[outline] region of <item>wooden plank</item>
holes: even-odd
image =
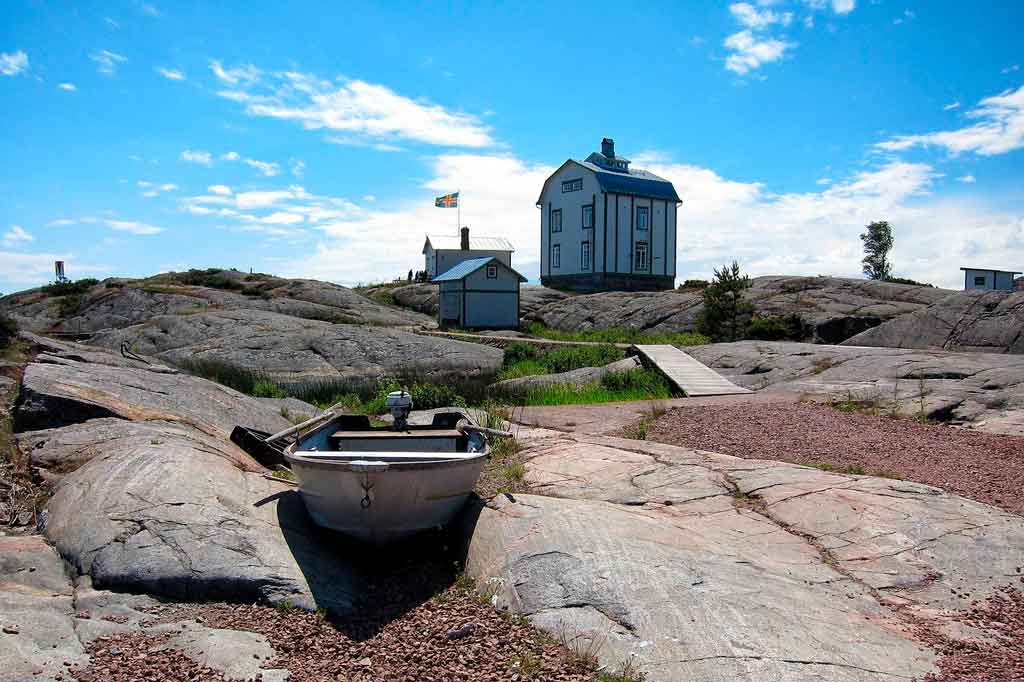
[[[672,345],[635,345],[636,350],[655,366],[660,371],[679,389],[689,396],[707,396],[751,393],[749,389],[737,386],[706,366]]]

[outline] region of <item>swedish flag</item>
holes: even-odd
[[[458,207],[459,192],[455,192],[438,197],[435,200],[435,207],[441,207],[445,208]]]

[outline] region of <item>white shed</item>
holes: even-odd
[[[463,261],[447,271],[433,278],[432,283],[439,285],[439,326],[444,327],[455,327],[471,329],[515,329],[519,327],[520,284],[528,280],[496,257],[490,256]]]

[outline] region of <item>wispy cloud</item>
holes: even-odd
[[[2,241],[4,246],[10,248],[14,248],[28,242],[34,241],[34,237],[18,224],[13,224],[8,231],[4,233]]]
[[[723,45],[733,52],[726,57],[726,68],[740,75],[744,75],[759,68],[764,64],[773,62],[782,58],[787,50],[797,45],[775,38],[763,38],[756,36],[749,30],[743,30],[726,38]]]
[[[734,18],[742,25],[748,28],[756,29],[765,28],[777,23],[787,26],[792,22],[793,16],[792,12],[786,12],[778,13],[770,9],[758,9],[746,1],[730,4],[729,9]]]
[[[943,110],[946,111],[955,110],[961,106],[961,102],[959,100],[952,102],[943,106]]]
[[[847,14],[851,12],[855,9],[856,4],[855,0],[832,0],[832,8],[835,13],[840,14]]]
[[[89,58],[97,64],[97,68],[100,73],[107,75],[113,75],[120,64],[126,62],[127,58],[117,53],[104,49],[89,55]]]
[[[169,80],[182,81],[186,79],[186,75],[183,71],[176,69],[161,67],[157,67],[156,71],[161,75]]]
[[[29,66],[29,60],[28,55],[23,51],[19,50],[12,53],[0,53],[0,74],[7,76],[15,76],[28,70]]]
[[[1020,64],[1015,64],[1010,66],[1006,67],[1001,70],[1001,74],[1006,75],[1016,72],[1020,70]]]
[[[481,147],[493,144],[489,129],[475,116],[449,110],[437,104],[400,95],[388,87],[358,80],[329,81],[305,73],[293,72],[273,73],[261,79],[259,70],[250,65],[227,70],[217,61],[211,63],[211,68],[219,80],[238,87],[218,92],[220,96],[243,105],[245,112],[251,115],[296,121],[308,129],[341,131],[351,136],[390,143],[396,140],[410,140],[428,144],[470,147]]]
[[[212,156],[210,152],[199,150],[183,150],[180,155],[181,160],[188,162],[201,164],[202,165],[208,166],[212,165]]]
[[[171,183],[157,183],[141,180],[136,183],[139,188],[144,190],[140,195],[144,197],[155,197],[160,195],[161,193],[175,191],[178,189],[178,185]]]
[[[164,231],[164,228],[155,226],[141,222],[120,220],[107,219],[102,222],[113,229],[139,235],[150,235],[159,233]]]
[[[248,158],[243,160],[245,164],[255,169],[266,177],[273,177],[279,174],[279,165],[274,162],[266,162]]]
[[[978,121],[972,125],[955,130],[901,136],[876,144],[877,149],[888,151],[902,151],[918,146],[923,147],[932,146],[943,147],[953,154],[971,152],[986,156],[999,155],[1024,147],[1024,85],[1015,90],[1008,90],[996,96],[986,98],[965,114],[969,118]]]
[[[140,11],[144,14],[156,18],[162,17],[162,12],[154,5],[150,3],[142,2],[138,6]]]
[[[293,159],[289,159],[289,167],[292,175],[297,178],[301,178],[303,177],[306,165],[304,161],[292,158]]]
[[[976,182],[976,177],[972,174],[967,174],[957,178],[958,181],[963,183],[972,184]]]
[[[220,184],[208,186],[207,191],[213,195],[228,196],[232,194],[232,189],[228,186]]]
[[[57,85],[58,89],[72,92],[77,91],[77,87],[72,83],[68,82],[64,82]]]
[[[219,60],[211,60],[209,65],[215,76],[221,81],[230,85],[245,85],[257,82],[260,78],[262,73],[258,68],[251,64],[242,65],[229,69],[225,69]]]

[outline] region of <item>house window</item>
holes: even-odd
[[[647,271],[649,268],[649,257],[648,242],[636,242],[634,258],[635,256],[634,270],[639,271]]]
[[[495,264],[489,264],[486,269],[486,279],[497,279],[498,269]]]
[[[583,229],[593,228],[593,204],[582,206],[582,225]]]
[[[562,193],[567,193],[577,191],[581,191],[583,188],[583,181],[581,177],[577,179],[569,180],[562,182]]]
[[[974,286],[986,286],[986,280],[985,276],[974,276]]]
[[[561,232],[562,228],[562,214],[561,209],[556,209],[551,212],[551,232]]]
[[[648,230],[649,226],[649,207],[636,207],[636,230],[641,231]]]
[[[552,246],[552,268],[560,268],[560,244],[556,244]]]
[[[581,270],[588,271],[591,267],[591,244],[587,241],[581,242]]]

